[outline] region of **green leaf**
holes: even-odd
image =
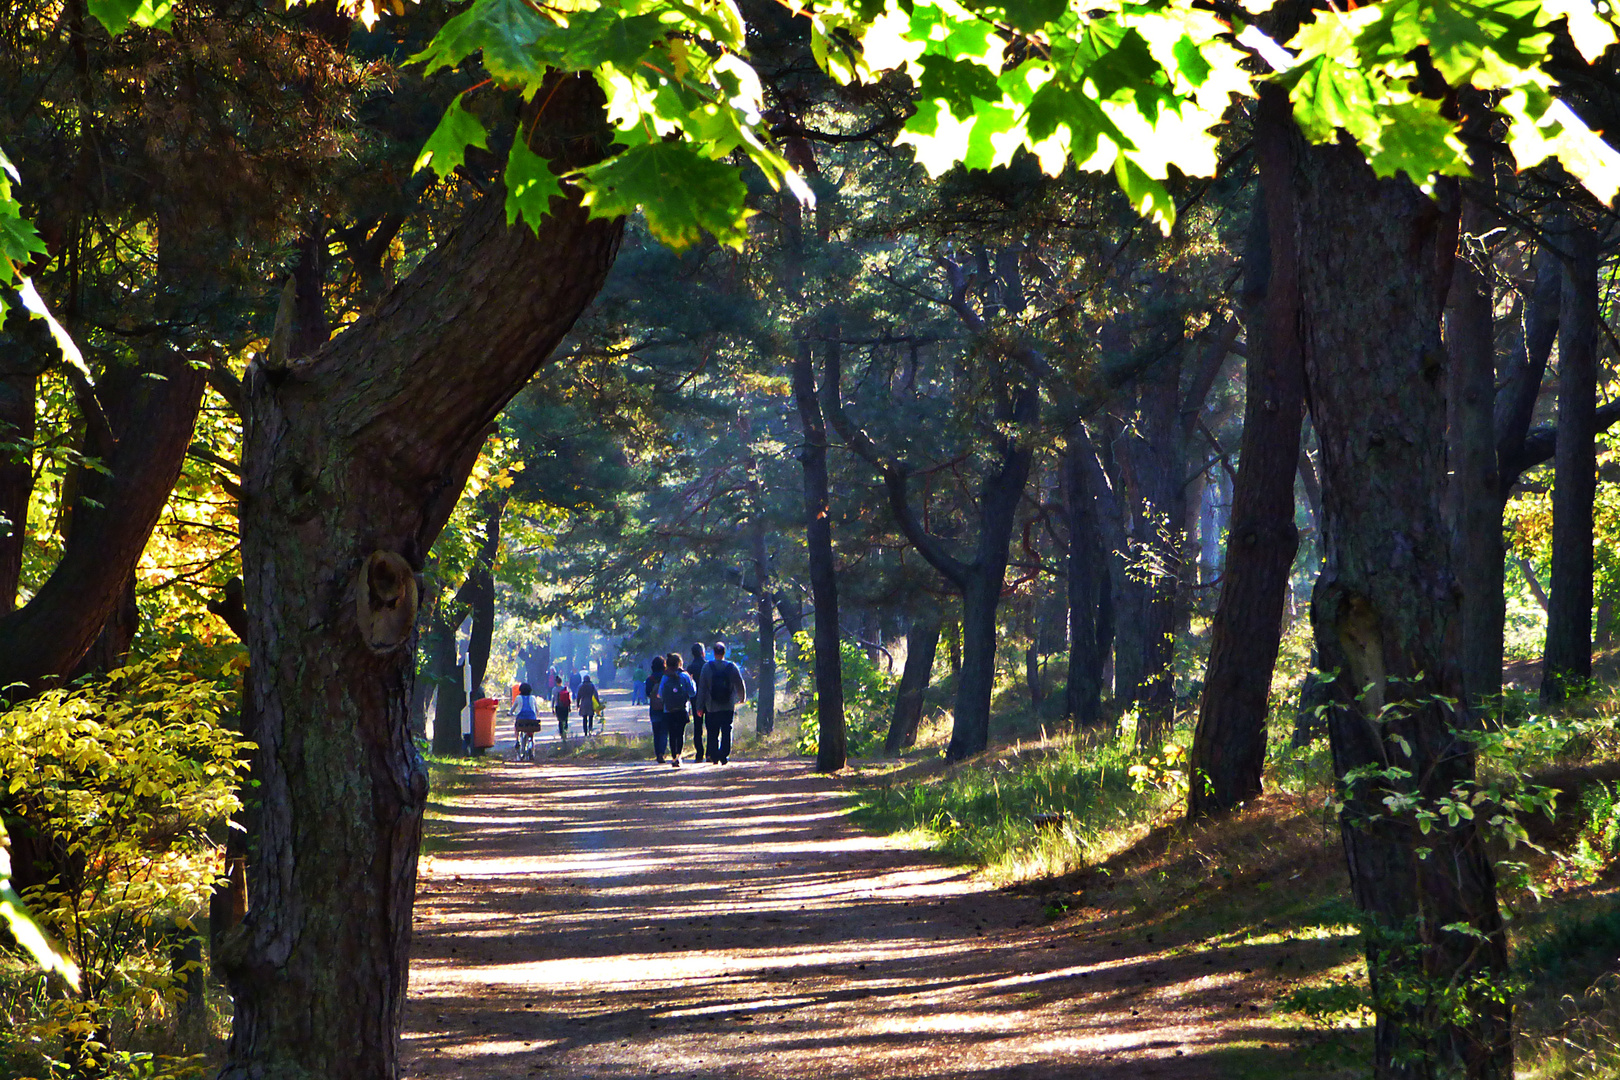
[[[123,32],[131,22],[139,26],[167,30],[172,20],[174,0],[89,0],[88,7],[90,12],[106,29],[109,34],[116,35]]]
[[[463,108],[461,103],[465,91],[453,100],[413,166],[413,174],[430,165],[440,177],[447,177],[463,164],[466,148],[472,146],[488,149],[487,132],[479,120]]]
[[[740,250],[746,237],[745,186],[735,166],[703,156],[697,148],[686,142],[662,141],[635,146],[599,164],[581,170],[570,178],[585,191],[582,200],[593,218],[614,218],[640,209],[653,236],[679,251],[698,242],[706,231],[722,244]]]
[[[976,63],[955,60],[941,55],[929,54],[921,57],[916,64],[922,69],[917,81],[919,99],[943,101],[958,120],[967,120],[975,114],[974,98],[991,101],[999,100],[1002,95],[994,74],[988,69]]]
[[[1390,177],[1404,171],[1419,187],[1429,190],[1431,177],[1435,173],[1463,176],[1470,174],[1470,165],[1466,149],[1455,133],[1454,124],[1440,113],[1438,101],[1419,98],[1385,107],[1381,115],[1385,125],[1379,133],[1377,148],[1367,154],[1369,163],[1380,177]]]
[[[1068,7],[1066,0],[1009,0],[1003,6],[1007,22],[1020,31],[1028,32],[1037,30],[1058,19]]]
[[[426,63],[425,73],[429,74],[442,67],[454,67],[473,54],[483,50],[485,66],[492,76],[509,82],[538,81],[544,74],[543,67],[531,54],[530,48],[545,31],[557,24],[521,0],[477,0],[467,10],[446,22],[424,50],[411,58],[410,63]]]
[[[608,65],[632,67],[669,33],[660,15],[652,12],[623,18],[619,8],[608,6],[569,12],[556,18],[547,17],[524,0],[478,0],[473,6],[449,21],[412,62],[424,62],[428,74],[442,67],[452,67],[480,51],[484,68],[497,81],[533,90],[541,84],[550,70],[572,72],[593,70]]]
[[[1176,213],[1174,202],[1162,183],[1152,178],[1122,153],[1115,162],[1115,175],[1120,188],[1138,212],[1158,226],[1164,234],[1168,235],[1175,221]]]
[[[549,215],[551,199],[564,194],[557,176],[553,173],[547,160],[533,153],[520,138],[513,143],[505,170],[506,199],[505,204],[508,225],[512,224],[521,216],[533,228],[538,229],[542,220]]]

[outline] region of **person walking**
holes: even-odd
[[[693,700],[693,723],[692,730],[693,762],[702,761],[704,756],[703,725],[701,701]],[[698,641],[691,646],[691,664],[688,670],[691,678],[695,681],[699,676],[706,662],[705,645]]]
[[[554,709],[558,724],[559,738],[565,742],[567,725],[572,703],[572,695],[566,685],[558,685],[554,700]]]
[[[602,700],[590,676],[586,674],[582,679],[578,692],[578,701],[585,737],[593,735],[593,724],[596,714],[602,710]]]
[[[646,697],[645,688],[646,678],[638,671],[631,681],[631,706],[646,704]]]
[[[649,718],[653,734],[654,748],[658,763],[664,763],[666,756],[668,733],[664,716],[662,700],[659,691],[665,668],[665,662],[662,656],[655,656],[651,662],[651,674],[644,682],[644,694],[649,710]]]
[[[735,710],[746,698],[747,688],[739,667],[726,658],[726,643],[717,641],[713,645],[714,659],[705,664],[700,674],[697,696],[705,718],[708,761],[715,764],[728,764]]]
[[[679,768],[685,727],[688,720],[687,705],[697,697],[697,688],[690,676],[682,669],[683,661],[680,653],[671,651],[666,658],[664,675],[659,689],[663,704],[666,727],[670,735],[672,767]]]

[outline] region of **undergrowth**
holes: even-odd
[[[897,784],[883,782],[861,791],[855,817],[867,827],[882,832],[910,832],[949,859],[985,867],[993,877],[1009,881],[1062,873],[1110,854],[1137,838],[1180,795],[1177,771],[1161,759],[1161,767],[1148,766],[1131,747],[1134,736],[1128,724],[1116,736],[1055,746],[1050,741],[959,768],[935,779]]]

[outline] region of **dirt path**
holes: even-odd
[[[1230,1074],[1203,1051],[1234,1044],[1234,1026],[1210,1018],[1234,1007],[1242,956],[1221,962],[1164,955],[1045,925],[1039,899],[997,891],[963,871],[857,830],[842,818],[848,802],[834,781],[812,776],[802,762],[751,762],[723,766],[544,762],[494,767],[429,830],[435,838],[421,877],[404,1061],[411,1077],[963,1078],[1210,1077]],[[1257,1024],[1249,1040],[1272,1034]]]

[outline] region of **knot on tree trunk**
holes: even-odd
[[[419,590],[412,568],[403,556],[395,552],[377,551],[366,558],[356,583],[356,600],[357,620],[362,638],[373,653],[384,654],[403,646],[409,639],[414,627],[418,604]]]

